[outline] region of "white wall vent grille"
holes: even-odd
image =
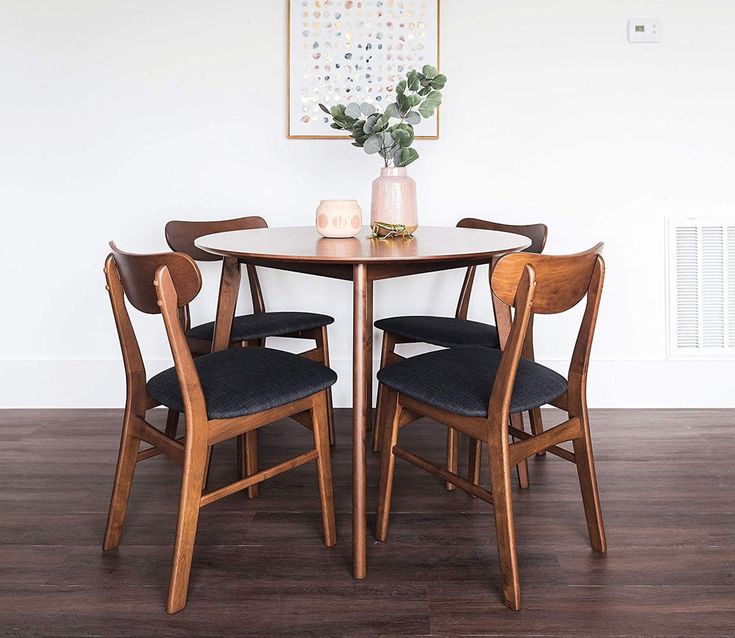
[[[735,357],[735,219],[689,218],[670,218],[667,225],[668,241],[668,349],[670,357]]]

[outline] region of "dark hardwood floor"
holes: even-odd
[[[242,492],[206,508],[201,516],[187,609],[172,617],[164,612],[177,507],[178,468],[160,456],[139,464],[120,550],[102,554],[101,546],[122,414],[115,410],[0,411],[0,635],[199,636],[733,636],[735,626],[735,411],[654,410],[593,411],[592,428],[609,548],[606,558],[590,552],[574,466],[553,456],[530,459],[531,489],[514,494],[524,610],[513,613],[500,603],[498,564],[490,506],[459,491],[448,493],[439,481],[398,459],[389,543],[369,543],[369,578],[357,583],[350,575],[351,446],[349,412],[339,411],[334,467],[339,539],[337,548],[327,549],[321,543],[319,503],[313,463],[264,483],[259,499],[248,500]],[[259,440],[261,463],[269,464],[308,447],[309,432],[286,421],[266,429]],[[423,421],[402,431],[401,442],[431,458],[442,459],[445,430]],[[228,442],[215,451],[213,483],[223,482],[234,472],[235,448]],[[369,453],[369,506],[375,510],[378,458]],[[553,411],[544,414],[550,424],[555,418]]]

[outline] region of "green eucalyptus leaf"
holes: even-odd
[[[447,78],[444,74],[440,74],[435,77],[431,80],[431,85],[433,89],[440,90],[446,86]]]
[[[401,148],[400,158],[397,166],[401,167],[405,167],[415,161],[419,156],[416,150],[412,148]]]
[[[408,147],[414,142],[415,136],[414,130],[412,124],[404,123],[399,125],[401,130],[404,134],[403,138],[400,143],[400,147]]]
[[[435,111],[435,106],[427,101],[425,101],[418,107],[418,111],[422,118],[427,119],[432,117]]]
[[[425,96],[429,94],[431,92],[432,88],[431,86],[426,86],[420,90],[418,94],[421,96]]]
[[[373,130],[380,131],[384,131],[389,124],[390,116],[387,111],[379,117]]]
[[[331,125],[330,123],[330,128],[334,129],[341,130],[342,128],[339,124],[333,123]]]
[[[437,76],[438,72],[436,68],[430,65],[425,65],[422,69],[422,73],[427,79],[431,79]]]
[[[361,113],[365,115],[365,116],[369,116],[375,113],[376,112],[376,108],[372,104],[365,102],[363,102],[360,106]]]
[[[433,90],[426,96],[425,100],[430,102],[436,107],[440,106],[442,101],[442,94],[437,90]]]
[[[392,137],[397,145],[403,146],[404,142],[408,140],[410,136],[408,132],[400,128],[396,128],[392,133]]]
[[[374,132],[374,127],[378,119],[378,115],[374,113],[374,114],[368,116],[365,121],[363,128],[364,133],[369,134]]]
[[[367,139],[364,144],[364,149],[366,153],[370,154],[374,154],[378,153],[381,149],[383,145],[381,136],[376,134],[371,134]]]
[[[360,104],[356,103],[348,103],[347,107],[343,107],[345,110],[345,114],[353,118],[358,119],[362,116]]]
[[[389,122],[389,118],[385,118],[385,117],[381,115],[377,119],[373,127],[372,132],[379,133],[385,131],[387,127]]]
[[[345,105],[341,104],[337,104],[330,108],[330,113],[335,120],[344,118],[346,110]]]
[[[405,93],[407,86],[407,82],[406,80],[402,80],[397,84],[396,88],[396,92],[397,94],[401,94]]]
[[[391,133],[392,132],[387,131],[383,133],[383,145],[387,148],[388,148],[392,147],[394,143],[394,139]]]
[[[384,115],[390,118],[400,118],[400,109],[397,103],[390,103],[386,108]]]
[[[414,107],[418,106],[422,101],[422,97],[418,94],[414,94],[410,96],[409,97],[411,104],[411,106]]]
[[[331,115],[330,111],[324,104],[320,103],[319,105],[320,109],[326,113],[326,114]]]
[[[402,94],[397,94],[397,101],[399,109],[401,115],[405,114],[411,109],[412,103],[408,95]]]
[[[405,120],[408,124],[413,125],[418,125],[421,121],[421,117],[418,112],[414,111],[410,111],[406,116]]]
[[[420,80],[416,71],[412,70],[407,73],[407,87],[409,91],[418,91],[421,87]]]
[[[431,117],[437,107],[441,105],[442,99],[441,93],[433,89],[426,97],[418,109],[418,110],[422,117],[427,118]]]

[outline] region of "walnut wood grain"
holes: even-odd
[[[381,240],[368,238],[369,230],[365,227],[357,237],[346,239],[321,238],[313,227],[288,227],[227,232],[201,237],[195,241],[196,246],[202,250],[223,256],[235,256],[248,263],[271,264],[275,262],[324,264],[389,263],[402,264],[427,262],[434,265],[438,262],[475,259],[482,263],[487,263],[492,255],[526,249],[531,243],[526,237],[506,232],[444,227],[421,227],[413,238],[405,239]]]
[[[232,342],[224,337],[227,332],[226,324],[232,324],[237,300],[234,292],[239,288],[241,278],[240,265],[237,259],[208,252],[196,246],[196,240],[203,236],[219,233],[269,228],[266,220],[259,216],[247,216],[232,219],[195,221],[185,220],[174,220],[167,223],[165,229],[166,240],[173,251],[184,253],[198,261],[223,261],[220,295],[221,302],[217,309],[217,321],[222,322],[219,331],[215,326],[215,335],[219,335],[218,340],[188,339],[191,353],[200,354],[232,347]],[[316,348],[304,354],[330,367],[327,329],[325,325],[320,329],[304,331],[282,336],[293,338],[315,340]],[[254,314],[266,313],[265,301],[255,263],[247,263],[246,270]],[[328,391],[328,411],[330,445],[336,444],[330,387]],[[236,344],[244,347],[264,347],[266,342],[265,337]],[[238,452],[238,465],[242,471],[248,453],[243,438],[241,444],[242,450]],[[189,329],[189,305],[183,307],[183,324]],[[256,435],[252,434],[248,443],[251,456],[256,444]],[[249,494],[254,498],[259,488],[256,484],[249,488]],[[170,429],[177,426],[176,415],[171,413]]]
[[[523,251],[534,253],[541,253],[545,246],[548,233],[548,227],[542,223],[522,225],[507,224],[478,218],[464,218],[457,223],[457,228],[510,233],[524,236],[531,242]],[[455,314],[456,319],[467,319],[471,297],[477,269],[477,265],[472,265],[467,268],[460,292]],[[394,348],[397,343],[408,343],[413,342],[384,330],[380,368],[386,367],[395,356]],[[458,465],[458,434],[449,429],[447,443],[446,467],[451,473]],[[481,451],[477,440],[471,438],[470,463],[471,476],[478,482],[481,463]],[[380,446],[382,421],[376,420],[373,441],[373,450],[378,451]],[[519,482],[522,487],[528,487],[528,470],[524,461],[518,468]],[[543,427],[539,415],[535,415],[534,425],[539,429]],[[380,416],[380,389],[376,414]],[[446,488],[450,491],[456,486],[449,481]],[[528,342],[532,348],[532,331],[529,331]],[[490,263],[490,272],[492,269],[492,263],[499,258],[495,257]],[[532,349],[529,358],[533,359]],[[523,418],[519,415],[513,418]]]
[[[200,509],[205,505],[242,489],[249,489],[252,496],[258,483],[309,461],[316,461],[324,528],[325,543],[330,546],[336,542],[328,439],[327,392],[323,391],[263,412],[232,419],[209,420],[203,391],[186,335],[181,309],[193,300],[201,287],[201,275],[192,258],[182,253],[167,253],[159,255],[136,255],[121,251],[112,243],[112,251],[105,263],[106,281],[122,351],[127,383],[126,406],[114,483],[103,544],[104,551],[119,547],[136,463],[155,457],[154,450],[166,455],[182,468],[176,531],[166,611],[172,614],[185,608]],[[125,298],[142,311],[162,315],[178,379],[186,425],[184,440],[176,440],[173,415],[168,416],[165,434],[146,421],[146,413],[157,404],[147,392],[145,370],[138,343],[125,303]],[[306,453],[259,472],[256,465],[255,430],[290,414],[305,411],[311,414],[309,426],[313,433],[314,447]],[[203,495],[212,445],[224,438],[246,437],[245,466],[248,477]],[[234,266],[230,272],[240,271],[236,258],[224,259],[225,266]],[[154,447],[139,453],[141,440]],[[231,286],[240,279],[235,277],[225,282]],[[221,334],[223,321],[218,318]]]
[[[364,578],[367,572],[367,545],[365,451],[367,421],[372,404],[371,391],[373,282],[384,279],[489,263],[494,256],[527,248],[531,243],[528,238],[504,232],[457,228],[420,227],[413,239],[378,240],[368,238],[369,230],[364,228],[358,237],[349,239],[328,239],[320,237],[312,226],[247,230],[222,233],[201,237],[195,241],[197,248],[243,263],[352,281],[353,285],[353,408],[353,574],[355,578]],[[230,285],[220,297],[219,304],[228,309],[234,304],[236,292]],[[215,342],[224,342],[224,334],[215,335]]]
[[[598,314],[604,274],[604,263],[600,254],[602,243],[591,249],[577,255],[555,256],[524,253],[509,254],[498,260],[492,271],[491,286],[496,303],[507,308],[500,315],[506,318],[499,326],[502,355],[491,390],[486,417],[469,417],[458,415],[396,392],[391,392],[390,409],[386,410],[384,439],[376,531],[377,540],[386,540],[396,452],[405,459],[475,495],[477,482],[457,481],[454,472],[434,466],[424,459],[413,457],[398,446],[400,416],[404,406],[416,414],[428,416],[449,429],[464,433],[487,444],[503,603],[515,611],[521,608],[521,591],[510,475],[512,468],[543,449],[558,453],[560,443],[571,441],[574,448],[572,458],[559,454],[576,465],[590,542],[593,549],[601,554],[606,552],[607,546],[591,444],[586,397],[586,385],[593,335]],[[587,301],[571,359],[566,396],[567,420],[541,433],[527,434],[510,410],[516,375],[522,355],[528,353],[528,335],[535,310],[548,314],[562,313],[573,307],[585,296]],[[471,452],[469,474],[475,480],[478,464],[475,447]],[[511,433],[522,440],[510,443]]]
[[[521,494],[514,484],[515,518],[524,601],[521,615],[506,611],[499,601],[492,507],[458,489],[449,495],[438,480],[413,465],[397,459],[389,542],[369,544],[370,571],[366,581],[350,583],[351,547],[349,543],[352,415],[349,409],[336,409],[339,444],[332,454],[339,543],[325,550],[314,467],[311,463],[261,485],[261,499],[255,503],[237,494],[202,510],[192,569],[192,588],[185,613],[168,616],[163,612],[181,469],[161,456],[138,463],[120,550],[101,553],[98,539],[104,528],[123,409],[0,409],[0,515],[0,633],[22,636],[245,636],[433,636],[580,637],[661,635],[700,638],[732,636],[735,629],[735,581],[731,565],[734,553],[732,496],[735,492],[735,472],[729,471],[735,451],[735,410],[693,409],[591,409],[590,419],[610,550],[605,557],[585,548],[586,527],[574,467],[552,455],[529,458],[532,489]],[[259,431],[263,469],[308,450],[313,433],[286,418]],[[446,449],[441,425],[416,423],[401,430],[401,446],[438,463]],[[213,458],[211,483],[215,488],[232,480],[233,439]],[[380,455],[366,456],[373,490],[380,472]],[[692,454],[697,432],[707,432],[707,454]],[[166,412],[157,408],[146,416],[159,429],[165,428]],[[559,410],[543,409],[548,428],[566,418]],[[489,488],[488,473],[483,471],[482,487]],[[459,472],[466,476],[463,452]]]

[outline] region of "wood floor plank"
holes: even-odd
[[[120,549],[105,554],[100,549],[118,447],[121,410],[0,410],[0,635],[271,636],[716,636],[735,636],[735,410],[593,410],[592,434],[610,551],[605,558],[591,553],[574,466],[552,456],[529,459],[531,489],[513,492],[524,609],[515,614],[501,604],[493,517],[490,506],[461,492],[447,492],[439,480],[398,460],[389,538],[385,544],[369,539],[369,574],[365,581],[354,581],[350,574],[351,418],[348,411],[337,411],[338,441],[333,460],[338,546],[328,549],[323,546],[315,470],[310,464],[266,482],[256,500],[235,495],[209,506],[201,515],[187,609],[172,617],[164,613],[180,481],[177,467],[160,456],[138,465]],[[267,428],[259,437],[259,462],[264,468],[310,447],[310,433],[290,421]],[[400,432],[403,446],[441,463],[446,439],[441,427],[424,419]],[[212,487],[235,479],[235,446],[228,441],[214,449]],[[372,534],[377,496],[378,456],[368,455],[368,525]],[[462,442],[460,471],[466,469],[466,442]],[[560,416],[547,410],[543,418],[549,426]],[[162,425],[166,415],[158,411],[151,418]]]

